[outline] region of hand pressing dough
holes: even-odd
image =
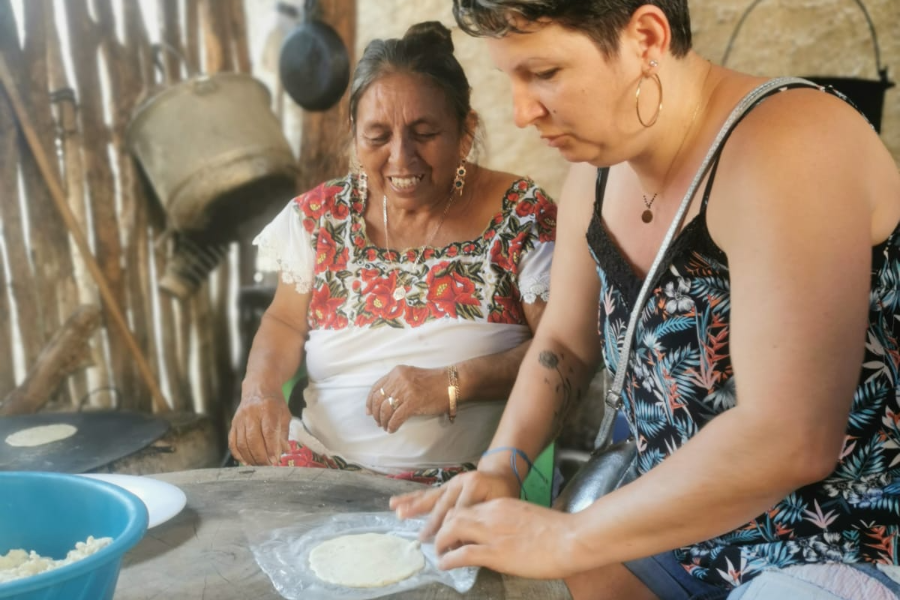
[[[356,588],[369,588],[386,586],[409,578],[424,568],[425,560],[419,542],[386,534],[374,533],[341,536],[326,541],[313,548],[309,556],[310,565],[314,573],[322,580],[337,585]]]
[[[20,430],[9,435],[5,440],[6,444],[17,447],[33,447],[51,443],[57,441],[73,436],[77,432],[77,428],[68,424],[51,424],[53,425],[38,426]]]

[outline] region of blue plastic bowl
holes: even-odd
[[[78,541],[85,541],[89,536],[114,538],[110,545],[83,559],[63,567],[32,576],[0,584],[0,599],[37,600],[111,600],[115,590],[123,555],[142,538],[147,529],[148,515],[145,504],[134,494],[109,483],[73,475],[38,472],[0,472],[0,556],[18,547],[44,556],[62,560]]]

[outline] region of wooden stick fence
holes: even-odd
[[[180,301],[158,291],[157,283],[167,264],[164,212],[149,191],[125,146],[125,130],[136,105],[164,85],[176,83],[191,73],[251,69],[242,0],[158,0],[159,21],[147,24],[137,2],[27,0],[18,24],[10,0],[0,0],[0,71],[7,94],[0,94],[0,329],[0,399],[12,391],[33,370],[42,351],[83,304],[103,304],[104,326],[89,338],[91,367],[76,374],[49,401],[54,409],[71,410],[85,404],[143,411],[192,410],[196,407],[217,416],[231,406],[235,377],[228,317],[235,309],[228,266],[220,266],[189,301]],[[160,53],[161,72],[154,67],[156,59],[150,42],[152,31],[176,53]],[[19,24],[28,32],[22,45],[19,40]],[[57,24],[65,22],[68,31],[63,36]],[[117,21],[124,24],[124,34],[117,33]]]

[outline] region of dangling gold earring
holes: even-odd
[[[456,175],[453,182],[454,188],[460,196],[462,195],[465,183],[465,178],[467,173],[466,168],[466,159],[462,158],[459,165],[456,170]]]
[[[663,88],[658,74],[654,73],[648,75],[643,73],[635,92],[636,104],[636,111],[638,120],[643,127],[648,128],[654,125],[657,121],[660,115],[663,105]],[[649,123],[644,121],[641,115],[639,101],[641,90],[641,86],[644,80],[651,77],[656,83],[659,93],[659,103],[656,111]],[[650,60],[650,66],[654,68],[659,64],[654,60]]]
[[[364,205],[367,201],[368,190],[367,183],[367,175],[363,169],[361,164],[358,167],[357,180],[358,178],[358,192],[360,200]]]

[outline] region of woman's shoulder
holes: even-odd
[[[530,177],[495,171],[494,184],[491,193],[501,196],[502,210],[495,215],[492,225],[500,231],[520,232],[530,230],[543,242],[551,242],[555,240],[557,213],[557,206],[549,195]]]
[[[347,215],[350,205],[358,201],[351,177],[349,174],[343,177],[322,182],[313,188],[293,198],[292,202],[298,211],[306,218],[317,219],[326,214],[339,213],[334,215],[344,219]]]
[[[728,151],[733,155],[740,155],[742,159],[751,159],[755,157],[771,157],[780,152],[789,163],[802,163],[817,153],[844,153],[848,160],[853,161],[859,150],[877,141],[877,134],[856,108],[836,95],[816,86],[799,86],[787,84],[776,88],[750,110],[735,128],[728,142]],[[859,144],[856,151],[847,152],[848,145]],[[739,83],[737,89],[742,89]]]

